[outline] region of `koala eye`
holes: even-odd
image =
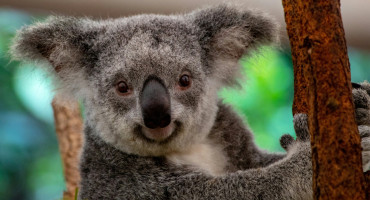
[[[117,83],[116,86],[116,90],[118,94],[123,95],[127,95],[129,92],[129,88],[127,84],[125,83],[127,82],[121,81]]]
[[[181,76],[179,80],[179,83],[178,83],[181,89],[184,89],[182,90],[189,88],[191,84],[191,79],[189,75],[185,74]]]

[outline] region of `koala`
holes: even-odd
[[[297,137],[296,141],[289,135],[282,136],[280,143],[288,153],[269,153],[258,148],[253,140],[253,135],[241,118],[228,106],[223,104],[217,97],[217,91],[222,87],[235,85],[239,74],[238,60],[262,45],[274,43],[278,40],[276,23],[262,12],[247,10],[228,5],[220,5],[177,15],[141,15],[124,18],[101,20],[67,17],[51,17],[46,21],[22,28],[17,34],[11,52],[16,59],[44,62],[46,67],[55,78],[60,92],[82,101],[85,107],[84,134],[85,140],[80,164],[81,180],[79,199],[298,199],[312,199],[312,170],[307,115],[299,114],[293,118]],[[362,138],[364,167],[369,167],[370,149],[370,84],[362,83],[354,91],[357,119]]]

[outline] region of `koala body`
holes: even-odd
[[[296,117],[297,142],[285,136],[281,143],[287,150],[288,154],[273,154],[262,151],[254,144],[252,135],[240,118],[227,106],[218,101],[217,92],[221,87],[233,85],[239,73],[238,59],[260,45],[272,43],[277,40],[277,25],[262,13],[222,5],[195,11],[188,14],[167,16],[157,15],[142,15],[125,18],[95,21],[85,18],[52,17],[45,22],[26,27],[19,31],[12,48],[13,55],[19,59],[46,61],[51,64],[50,71],[56,75],[60,90],[82,100],[85,106],[85,141],[80,165],[82,179],[79,198],[84,199],[312,199],[311,163],[308,130],[304,115]]]

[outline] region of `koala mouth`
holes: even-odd
[[[178,134],[179,131],[181,126],[181,123],[177,121],[173,121],[167,126],[163,128],[158,128],[152,129],[139,125],[137,127],[135,131],[136,135],[137,135],[141,138],[151,143],[167,143]]]
[[[144,135],[146,137],[153,140],[157,141],[161,141],[165,139],[171,135],[174,129],[174,125],[175,126],[173,122],[170,123],[170,124],[163,128],[158,127],[153,129],[145,127],[142,127],[142,132]]]

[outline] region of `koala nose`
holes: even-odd
[[[160,79],[156,77],[151,77],[146,80],[141,94],[140,103],[145,126],[149,128],[153,129],[158,127],[163,128],[169,125],[171,121],[171,117],[170,98],[168,91]]]

